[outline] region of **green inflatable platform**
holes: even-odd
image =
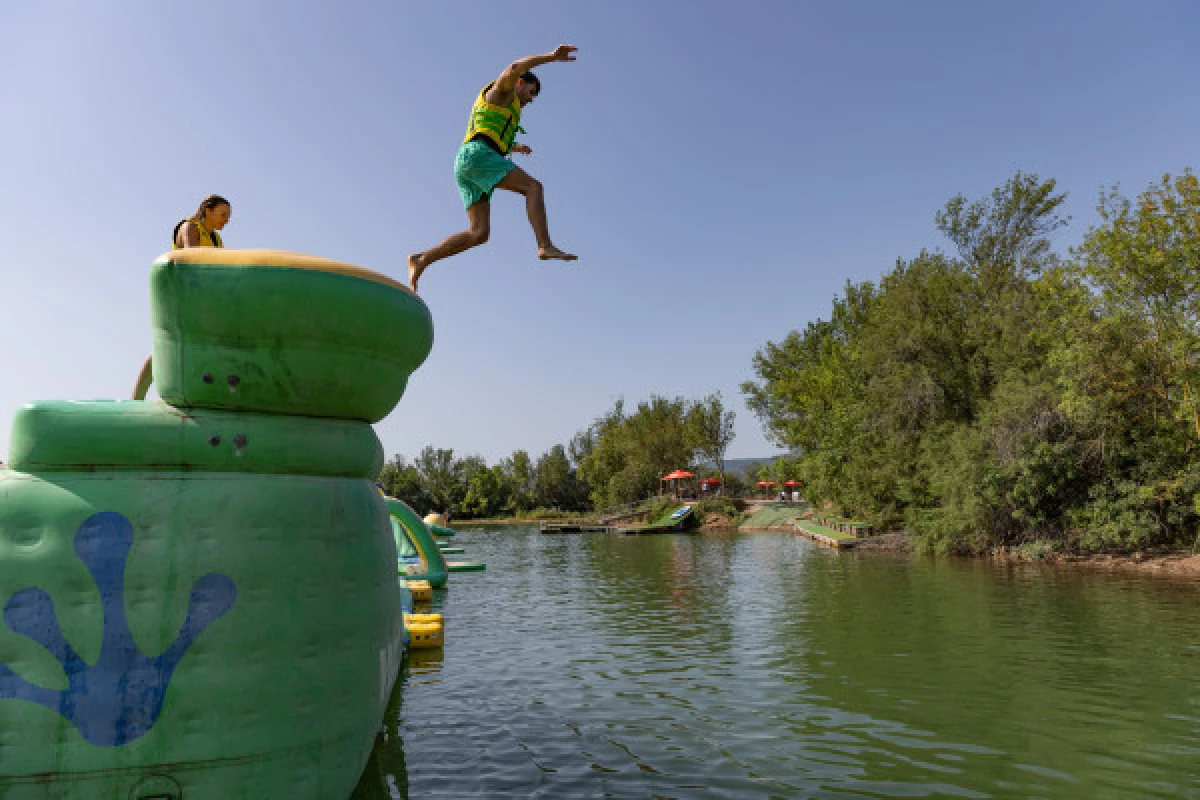
[[[454,561],[447,562],[447,570],[452,573],[457,572],[469,572],[482,571],[486,569],[486,564],[482,562]]]
[[[162,256],[152,267],[153,374],[162,401],[41,402],[20,408],[13,421],[8,467],[0,481],[0,797],[165,800],[348,797],[367,760],[402,657],[403,629],[390,509],[373,485],[384,455],[370,423],[389,414],[432,346],[432,319],[421,300],[393,280],[353,265],[292,253],[195,248]]]

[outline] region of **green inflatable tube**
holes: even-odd
[[[398,541],[401,536],[406,537],[416,549],[419,556],[426,566],[426,570],[422,572],[403,573],[404,577],[427,580],[433,588],[441,588],[446,585],[448,577],[446,563],[429,530],[419,515],[404,502],[395,498],[386,497],[387,508],[393,519],[393,532]]]
[[[190,248],[162,255],[152,266],[153,375],[159,396],[173,406],[255,410],[309,416],[359,419],[374,423],[387,416],[402,396],[410,374],[422,364],[432,347],[433,323],[426,305],[407,288],[377,273],[344,263],[278,251],[241,251],[212,248]]]
[[[447,562],[447,568],[449,572],[465,572],[482,571],[486,569],[486,564],[483,562]]]
[[[453,537],[457,534],[454,530],[447,527],[435,524],[427,524],[428,529],[435,535],[445,537]]]
[[[389,413],[432,344],[432,321],[425,304],[396,282],[353,265],[289,253],[192,248],[160,258],[153,268],[154,379],[164,401],[45,402],[25,406],[14,416],[8,468],[0,471],[0,677],[0,798],[103,798],[126,800],[347,798],[363,770],[403,656],[404,630],[391,515],[373,482],[383,462],[383,450],[369,423]]]

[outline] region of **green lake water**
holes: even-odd
[[[444,651],[414,654],[406,667],[355,799],[448,797],[781,798],[1200,798],[1200,582],[1035,566],[1007,567],[976,560],[938,560],[826,550],[790,534],[546,535],[528,528],[462,532],[453,542],[487,565],[487,572],[455,574],[433,606],[447,617]]]

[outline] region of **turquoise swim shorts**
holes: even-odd
[[[512,162],[481,141],[468,141],[460,147],[455,162],[454,173],[464,204],[468,208],[483,198],[489,200],[495,187],[515,166]]]

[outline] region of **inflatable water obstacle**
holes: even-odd
[[[444,645],[444,623],[442,613],[404,613],[404,623],[410,637],[409,644],[415,649],[438,648]]]
[[[391,514],[372,482],[383,463],[382,447],[370,425],[390,413],[432,347],[433,323],[426,305],[402,284],[360,267],[291,252],[197,248],[165,254],[152,265],[153,380],[162,401],[39,402],[22,407],[14,417],[7,468],[0,475],[0,797],[123,799],[346,798],[366,761],[398,671],[405,632]]]
[[[486,568],[482,562],[446,562],[443,556],[445,552],[463,553],[464,548],[445,546],[435,540],[428,523],[403,501],[385,495],[397,552],[397,567],[402,581],[410,592],[414,602],[432,602],[434,588],[446,587],[449,571],[477,571]],[[444,621],[441,614],[406,614],[404,619],[409,645],[415,649],[442,647],[444,641]]]
[[[432,536],[419,515],[404,502],[395,498],[385,497],[398,552],[398,572],[406,579],[427,581],[434,588],[444,588],[447,581],[446,563]]]
[[[483,562],[445,561],[443,553],[464,553],[464,548],[442,548],[435,539],[429,525],[414,510],[401,500],[388,497],[387,501],[396,540],[399,573],[407,580],[426,580],[435,588],[443,588],[447,581],[447,573],[456,572],[482,571],[487,567]],[[447,528],[437,526],[443,533],[449,530],[450,536],[455,533]]]
[[[409,591],[414,602],[427,603],[432,601],[433,597],[433,589],[428,581],[420,579],[407,579],[401,582]]]
[[[433,534],[445,537],[453,537],[456,532],[448,527],[448,520],[446,515],[441,513],[433,512],[425,516],[423,520],[426,525]]]
[[[448,571],[452,573],[461,572],[469,572],[482,571],[486,569],[486,564],[482,562],[464,561],[446,561]]]

